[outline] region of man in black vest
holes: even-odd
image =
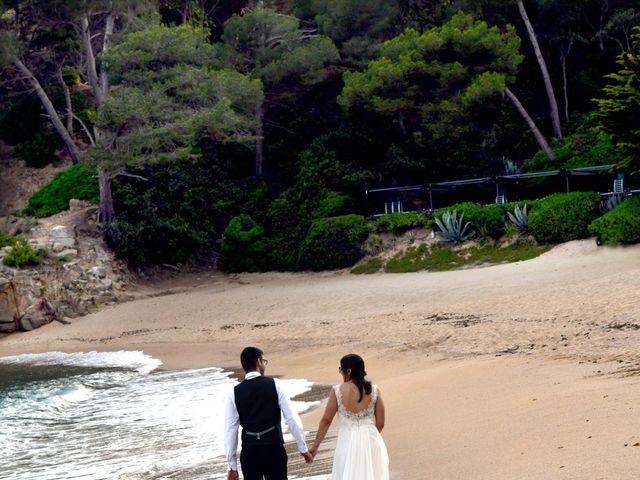
[[[268,362],[259,348],[247,347],[241,352],[241,364],[246,374],[244,380],[234,388],[227,401],[225,425],[225,449],[229,470],[227,480],[239,480],[237,461],[238,428],[242,425],[242,447],[240,459],[244,480],[287,480],[287,459],[281,427],[281,419],[283,415],[290,431],[295,438],[299,451],[308,464],[313,460],[305,442],[302,423],[298,415],[293,409],[288,398],[284,393],[279,380],[264,376],[265,368]]]

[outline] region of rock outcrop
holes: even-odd
[[[94,221],[96,208],[80,202],[74,202],[73,209],[54,216],[36,221],[26,233],[29,243],[36,248],[43,250],[44,262],[36,267],[12,268],[3,264],[2,259],[11,251],[11,247],[5,247],[0,252],[0,333],[32,330],[52,321],[84,315],[103,305],[116,303],[128,298],[125,289],[130,277],[126,264],[116,259],[104,242],[99,227]]]

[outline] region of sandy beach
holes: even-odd
[[[56,322],[33,332],[16,334],[0,339],[0,355],[54,351],[88,351],[141,350],[162,360],[165,368],[220,367],[237,370],[241,348],[250,344],[261,347],[269,361],[269,374],[308,379],[325,385],[338,382],[337,363],[342,354],[356,352],[365,357],[369,377],[380,386],[387,408],[387,424],[382,434],[389,449],[392,479],[414,480],[485,479],[640,479],[640,247],[597,247],[592,239],[561,245],[532,261],[450,272],[353,276],[347,271],[312,274],[279,273],[230,275],[204,273],[139,287],[136,299],[63,324]],[[324,473],[332,451],[327,443],[316,464],[303,474]],[[323,406],[304,415],[305,428],[314,432]]]

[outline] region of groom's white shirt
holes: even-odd
[[[239,416],[235,402],[234,390],[232,389],[227,400],[225,416],[225,453],[229,468],[238,471],[237,462],[238,434],[240,424]],[[308,452],[308,448],[304,438],[305,436],[301,419],[292,407],[289,399],[284,392],[279,379],[274,379],[280,409],[292,435],[296,441],[300,453],[304,453]],[[261,376],[258,371],[246,373],[245,380],[249,380]]]

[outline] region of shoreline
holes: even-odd
[[[247,344],[261,347],[269,360],[268,375],[307,379],[315,384],[331,385],[339,381],[336,365],[343,354],[354,352],[364,357],[369,378],[380,386],[387,410],[387,423],[382,433],[390,453],[392,479],[442,480],[454,478],[503,480],[522,479],[634,479],[640,476],[640,437],[634,421],[640,411],[640,304],[636,301],[640,287],[640,247],[598,248],[591,239],[561,245],[533,260],[477,269],[437,273],[353,275],[343,272],[315,274],[246,274],[213,279],[170,295],[150,296],[111,307],[63,325],[55,323],[34,331],[0,338],[0,356],[49,351],[91,351],[140,350],[163,361],[163,369],[218,367],[230,371],[239,368],[239,353]],[[323,403],[302,416],[311,441],[323,409]],[[333,452],[329,442],[321,447],[325,468]],[[336,420],[329,433],[335,436]]]

